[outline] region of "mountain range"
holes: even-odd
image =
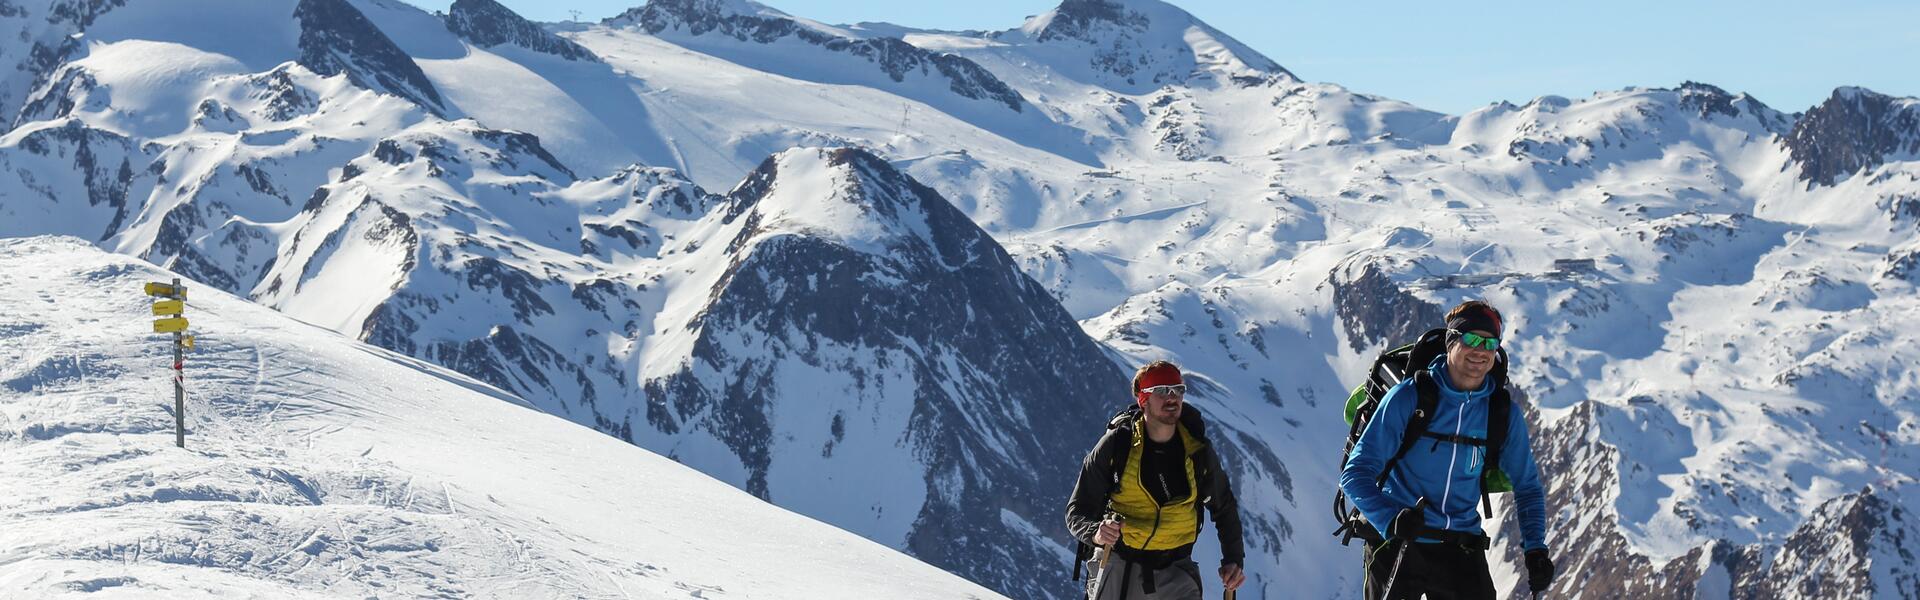
[[[352,338],[460,372],[548,412],[682,463],[776,505],[818,519],[1015,597],[1064,596],[1071,549],[1060,522],[1069,480],[1107,414],[1126,405],[1126,373],[1154,358],[1183,364],[1239,493],[1248,529],[1249,597],[1357,598],[1358,551],[1327,537],[1341,432],[1334,413],[1374,353],[1429,327],[1454,302],[1483,297],[1508,312],[1513,372],[1549,483],[1550,542],[1567,571],[1553,591],[1605,597],[1773,598],[1912,597],[1920,584],[1910,562],[1919,381],[1903,366],[1920,357],[1920,338],[1901,325],[1920,315],[1920,101],[1849,87],[1797,113],[1701,82],[1494,104],[1455,116],[1306,79],[1172,5],[1154,0],[1072,0],[1003,31],[939,31],[876,23],[828,25],[744,0],[656,0],[599,23],[536,24],[489,0],[459,0],[441,15],[392,0],[3,0],[0,60],[14,69],[0,84],[0,236],[73,235]],[[1496,581],[1518,590],[1517,549],[1498,535]],[[1202,564],[1219,555],[1203,534]]]

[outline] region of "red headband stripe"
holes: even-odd
[[[1137,393],[1145,389],[1162,385],[1171,385],[1183,383],[1181,374],[1176,368],[1160,368],[1151,370],[1141,376],[1134,391]]]

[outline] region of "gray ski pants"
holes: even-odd
[[[1097,584],[1100,589],[1100,596],[1091,600],[1202,600],[1199,566],[1190,559],[1179,561],[1162,569],[1152,570],[1142,565],[1131,563],[1122,557],[1116,556],[1110,561],[1105,573],[1100,572],[1098,563],[1099,549],[1087,566],[1089,598]],[[1147,577],[1153,578],[1155,591],[1150,594],[1145,590]]]

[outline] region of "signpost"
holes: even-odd
[[[173,333],[173,357],[176,429],[176,445],[184,449],[184,418],[183,351],[193,347],[193,337],[184,334],[189,322],[183,315],[186,291],[179,278],[174,278],[171,284],[156,282],[148,282],[144,288],[145,294],[157,298],[152,307],[152,315],[162,317],[153,322],[154,333]]]

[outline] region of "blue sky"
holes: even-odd
[[[1397,0],[1276,2],[1243,0],[1174,0],[1176,4],[1311,81],[1333,82],[1354,90],[1404,100],[1429,109],[1458,114],[1501,99],[1518,103],[1549,93],[1579,99],[1597,91],[1635,86],[1670,87],[1691,79],[1750,94],[1782,111],[1799,112],[1824,100],[1838,86],[1855,85],[1898,96],[1920,96],[1920,3],[1909,0],[1841,0],[1823,3],[1752,0],[1741,2],[1693,0],[1576,2],[1484,0],[1446,2]],[[982,0],[910,2],[895,0],[769,0],[761,2],[788,13],[830,23],[881,21],[922,28],[999,30],[1017,26],[1025,17],[1051,9],[1058,0]],[[645,0],[500,0],[503,4],[534,20],[601,19],[642,4]],[[431,10],[444,10],[452,0],[408,0]]]

